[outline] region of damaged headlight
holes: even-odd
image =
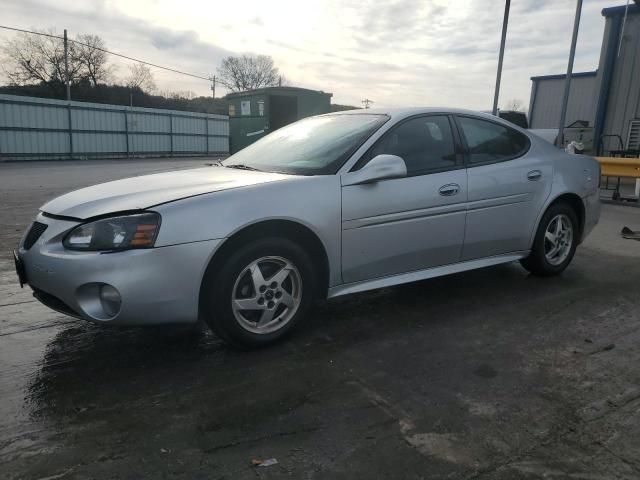
[[[160,227],[160,215],[153,212],[105,218],[77,226],[67,234],[63,241],[64,247],[69,249],[87,251],[118,250],[149,248],[153,247]]]

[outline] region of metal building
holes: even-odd
[[[634,150],[640,148],[640,6],[632,4],[627,7],[623,6],[606,8],[601,11],[605,19],[605,27],[598,68],[596,72],[573,73],[567,113],[567,127],[577,120],[588,121],[593,130],[594,150],[603,145],[606,149],[617,148]],[[531,128],[558,128],[562,95],[562,85],[565,75],[551,75],[539,77],[532,77],[532,86],[529,113],[529,121]]]
[[[249,145],[270,132],[295,121],[310,116],[326,113],[330,112],[330,105],[331,93],[295,87],[267,87],[259,89],[229,94],[225,97],[228,101],[228,109],[230,125],[230,151],[234,153]]]
[[[531,77],[532,87],[529,111],[529,127],[535,129],[542,129],[557,128],[559,119],[566,74]],[[574,73],[572,77],[570,94],[567,111],[567,126],[578,121],[587,121],[593,126],[597,102],[596,87],[597,71],[589,72]]]

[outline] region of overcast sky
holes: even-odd
[[[105,40],[109,49],[155,63],[207,76],[214,72],[223,56],[247,53],[271,55],[291,85],[333,92],[333,103],[359,105],[363,98],[373,99],[375,106],[442,106],[491,109],[504,4],[503,0],[316,0],[239,0],[92,0],[0,0],[0,24],[27,29],[67,29],[72,37],[79,33],[97,34]],[[500,101],[503,106],[510,99],[519,99],[528,107],[531,76],[564,72],[566,68],[576,0],[512,0]],[[625,3],[587,0],[584,4],[574,71],[596,70],[604,26],[601,8]],[[207,82],[154,70],[160,90],[189,90],[205,95],[211,94]],[[127,73],[126,64],[114,59],[120,77]],[[1,38],[11,35],[0,31]]]

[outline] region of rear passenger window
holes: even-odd
[[[529,140],[526,135],[510,128],[493,122],[467,117],[458,117],[458,121],[466,141],[469,152],[469,160],[471,164],[498,162],[515,158],[524,154],[529,146]]]
[[[417,175],[437,171],[442,171],[455,168],[457,164],[456,150],[448,117],[443,115],[430,115],[423,117],[419,117],[408,120],[391,129],[366,155],[356,167],[358,169],[373,157],[382,154],[390,154],[400,156],[405,161],[408,175]]]

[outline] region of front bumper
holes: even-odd
[[[33,288],[35,297],[50,308],[94,322],[121,325],[144,325],[174,323],[195,323],[198,318],[199,290],[205,270],[212,255],[222,240],[213,240],[145,249],[116,252],[77,252],[64,249],[62,245],[62,237],[78,223],[64,220],[51,219],[41,214],[36,220],[49,226],[33,246],[27,250],[22,243],[18,252],[28,284]],[[101,285],[109,285],[119,292],[121,300],[118,312],[114,315],[107,314],[101,309],[98,294]]]

